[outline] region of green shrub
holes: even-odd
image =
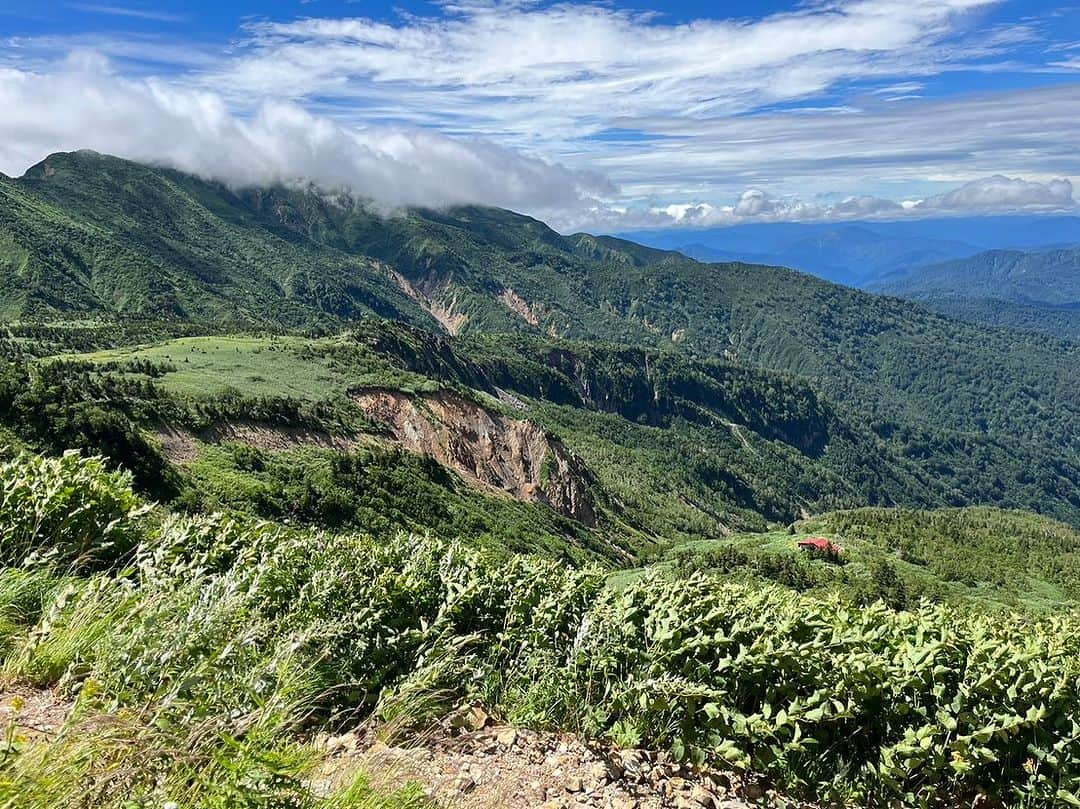
[[[420,723],[457,701],[477,699],[515,722],[577,729],[627,745],[666,746],[679,758],[761,770],[796,791],[861,806],[935,807],[973,803],[978,794],[1011,806],[1047,807],[1080,803],[1080,613],[1037,615],[926,604],[904,612],[878,600],[866,607],[838,595],[804,594],[754,578],[725,579],[709,573],[651,575],[622,590],[605,588],[603,572],[530,557],[497,557],[429,536],[370,537],[330,534],[223,516],[167,519],[151,530],[139,531],[138,508],[124,478],[73,455],[51,462],[24,456],[3,469],[8,488],[57,489],[65,494],[5,496],[5,524],[19,529],[19,548],[82,547],[62,531],[91,546],[126,524],[133,565],[124,577],[108,572],[63,581],[40,569],[0,573],[4,673],[43,685],[69,685],[118,718],[90,745],[53,750],[65,783],[127,789],[145,805],[178,795],[193,805],[319,806],[303,789],[306,755],[294,746],[298,731],[378,714],[400,723]],[[40,806],[48,787],[34,778],[54,773],[33,753],[0,758],[0,805]],[[890,562],[872,569],[873,591],[911,602]],[[751,556],[721,551],[712,562],[741,570]],[[87,514],[122,514],[93,528],[81,522]]]
[[[68,452],[58,458],[48,458],[26,453],[0,465],[0,562],[7,565],[50,563],[85,570],[114,566],[124,560],[134,547],[140,536],[137,518],[144,510],[131,488],[131,476],[127,473],[106,471],[101,458],[83,458],[76,452]]]
[[[604,595],[590,614],[568,667],[565,688],[583,696],[592,732],[608,734],[626,743],[670,746],[677,755],[699,761],[710,757],[764,771],[797,787],[874,806],[898,800],[908,805],[929,806],[987,791],[1011,802],[1048,806],[1075,797],[1080,787],[1080,616],[1032,617],[964,613],[952,607],[926,606],[912,612],[895,612],[881,602],[866,608],[798,595],[784,589],[697,575],[687,580],[650,580]]]

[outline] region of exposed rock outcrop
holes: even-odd
[[[505,306],[523,319],[532,326],[537,327],[540,325],[540,318],[532,306],[524,299],[512,288],[506,287],[499,296],[498,298]]]
[[[455,311],[457,306],[456,294],[447,305],[441,300],[445,292],[445,284],[441,289],[437,284],[425,282],[413,283],[400,273],[394,270],[387,270],[390,276],[399,289],[421,306],[425,310],[452,336],[458,335],[468,319],[468,314]]]
[[[415,396],[389,390],[370,390],[354,393],[354,399],[367,416],[388,426],[396,440],[407,449],[428,454],[469,479],[504,491],[518,499],[546,503],[557,511],[592,528],[598,521],[591,489],[594,480],[585,465],[559,441],[547,434],[543,428],[528,420],[514,419],[492,411],[460,395],[448,392]]]

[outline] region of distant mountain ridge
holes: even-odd
[[[834,282],[861,288],[878,278],[906,268],[966,255],[978,251],[975,246],[960,242],[931,239],[914,240],[884,236],[862,225],[847,225],[801,238],[772,253],[750,253],[712,248],[699,244],[680,246],[679,251],[699,260],[712,261],[735,260],[794,268]]]
[[[720,228],[641,231],[622,234],[627,238],[658,247],[678,250],[702,261],[740,261],[788,267],[861,289],[882,281],[897,271],[969,257],[990,249],[1014,249],[1022,251],[1080,244],[1080,216],[1006,216],[921,219],[887,222],[746,224]]]
[[[1069,307],[1080,304],[1080,246],[1040,251],[994,250],[981,253],[967,259],[925,266],[894,274],[872,285],[870,289],[904,296],[953,295],[972,298],[988,295],[1021,304]]]
[[[871,291],[912,299],[946,314],[968,320],[1015,328],[1033,329],[1073,339],[1080,339],[1080,247],[1026,252],[999,250],[985,252],[966,259],[922,267],[893,274],[870,286]]]

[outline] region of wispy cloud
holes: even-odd
[[[816,0],[755,20],[703,19],[681,24],[599,3],[517,0],[456,0],[427,15],[401,15],[386,21],[358,18],[249,22],[227,48],[211,52],[156,33],[121,37],[90,34],[0,42],[0,93],[8,92],[10,120],[0,122],[0,159],[7,168],[38,159],[49,149],[87,146],[176,166],[236,183],[305,176],[322,184],[346,184],[391,203],[487,202],[526,210],[568,228],[635,218],[682,226],[707,220],[877,217],[926,213],[925,201],[1000,174],[1048,188],[1055,179],[1080,181],[1080,155],[1072,146],[1080,108],[1080,83],[942,98],[941,87],[951,74],[1015,70],[1071,72],[1076,35],[1053,46],[1037,18],[995,23],[998,0]],[[110,63],[56,65],[56,58],[74,47],[108,55]],[[161,14],[134,6],[79,4],[83,10],[130,15]],[[1018,204],[1002,197],[985,206],[998,211]],[[48,106],[44,100],[71,97],[75,102]],[[32,97],[35,82],[52,96]]]
[[[187,19],[186,15],[166,12],[156,10],[105,4],[79,3],[68,3],[67,7],[74,10],[96,14],[125,17],[168,23],[181,22]]]
[[[369,19],[305,19],[287,23],[261,22],[250,25],[247,51],[205,79],[234,98],[270,95],[299,99],[317,97],[368,118],[375,116],[527,142],[569,140],[603,129],[614,117],[659,115],[707,118],[743,113],[776,103],[815,97],[844,81],[931,74],[946,66],[986,55],[988,47],[952,41],[966,16],[995,4],[996,0],[842,0],[751,21],[702,20],[680,25],[667,24],[650,14],[637,14],[598,4],[541,5],[525,2],[472,2],[444,4],[442,16],[405,16],[398,25]]]

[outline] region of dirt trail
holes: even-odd
[[[323,796],[349,784],[357,774],[364,773],[374,788],[391,790],[411,784],[420,786],[436,809],[748,809],[766,807],[805,809],[813,808],[785,798],[754,777],[716,770],[699,770],[679,765],[663,753],[590,744],[574,735],[535,731],[498,724],[481,708],[475,706],[458,710],[429,731],[389,745],[379,739],[385,728],[368,727],[339,735],[323,735],[314,740],[326,758],[309,788]],[[21,741],[56,739],[75,704],[52,690],[10,685],[0,691],[0,720],[6,733]]]
[[[452,809],[745,809],[752,807],[800,807],[754,779],[723,771],[694,770],[672,762],[666,754],[640,750],[622,750],[591,745],[572,735],[539,732],[493,724],[480,708],[478,728],[455,728],[449,722],[422,738],[387,746],[369,733],[349,733],[320,740],[328,754],[317,789],[326,790],[347,781],[358,769],[368,774],[374,786],[392,790],[410,783],[420,784],[436,806]]]
[[[74,702],[61,696],[54,691],[14,685],[0,690],[0,726],[5,734],[10,732],[14,738],[35,739],[52,739],[58,734],[74,706]]]

